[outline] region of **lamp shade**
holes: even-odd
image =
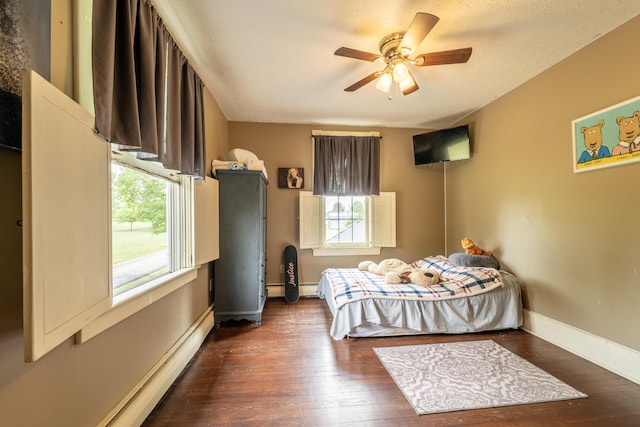
[[[393,80],[398,83],[404,82],[409,74],[409,72],[408,68],[405,63],[401,62],[400,62],[396,64],[395,65],[393,69]]]
[[[378,79],[376,86],[377,89],[382,91],[384,92],[388,92],[391,86],[393,80],[391,75],[387,73],[383,73]]]
[[[404,91],[416,83],[415,82],[410,74],[407,74],[407,75],[403,81],[399,82],[400,89]]]

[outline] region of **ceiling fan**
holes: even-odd
[[[407,64],[418,66],[425,66],[460,63],[466,63],[472,54],[472,47],[422,54],[410,57],[439,20],[437,16],[427,13],[418,12],[406,32],[394,32],[384,37],[379,44],[380,55],[340,46],[333,54],[337,55],[367,61],[384,63],[386,67],[367,76],[343,90],[352,92],[377,79],[376,87],[384,92],[388,92],[394,82],[397,83],[404,96],[414,92],[419,88]]]

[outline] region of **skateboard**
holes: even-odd
[[[290,303],[294,303],[298,301],[299,297],[297,251],[294,245],[288,245],[284,251],[284,276],[285,300]]]

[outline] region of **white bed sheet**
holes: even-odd
[[[317,289],[317,295],[325,300],[333,316],[330,332],[331,337],[338,340],[348,337],[381,336],[442,333],[456,334],[505,329],[517,329],[522,323],[522,311],[521,290],[518,280],[513,274],[501,270],[504,286],[482,294],[453,299],[424,301],[372,298],[354,301],[337,308],[329,282],[323,273]]]

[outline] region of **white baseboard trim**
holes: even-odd
[[[98,426],[139,426],[143,422],[199,349],[207,335],[214,326],[214,316],[210,306],[199,318],[166,353],[162,358],[101,422]]]
[[[633,382],[640,384],[640,352],[611,341],[532,311],[525,309],[523,329],[528,332],[602,367]]]
[[[317,284],[313,283],[303,283],[299,285],[299,296],[304,297],[316,296]],[[284,297],[284,284],[267,284],[268,296],[271,297]]]

